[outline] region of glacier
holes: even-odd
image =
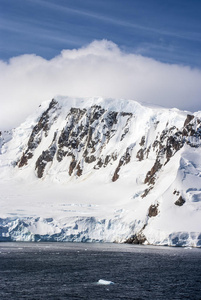
[[[132,100],[95,98],[72,98],[58,96],[51,100],[43,102],[38,109],[17,128],[7,131],[2,131],[0,135],[0,241],[35,241],[112,242],[193,247],[201,247],[201,151],[201,112],[192,113],[173,109],[144,105]]]

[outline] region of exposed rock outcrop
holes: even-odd
[[[119,177],[119,172],[122,166],[129,163],[131,158],[132,146],[128,148],[127,147],[125,154],[120,158],[119,163],[116,169],[112,178],[112,181],[115,182]]]
[[[38,178],[42,178],[44,171],[45,168],[48,162],[52,162],[54,156],[56,152],[56,147],[57,146],[53,145],[47,150],[42,152],[42,153],[37,160],[36,163],[35,170],[36,168]]]
[[[38,122],[34,127],[28,141],[27,148],[23,154],[18,164],[20,168],[27,164],[29,159],[33,157],[34,150],[37,148],[41,141],[43,137],[47,137],[50,128],[52,124],[56,119],[56,115],[54,116],[55,111],[56,113],[58,103],[56,100],[52,99],[47,110],[42,114]]]
[[[135,234],[126,240],[125,243],[130,244],[144,244],[146,242],[146,238],[143,233],[137,233],[139,234]]]
[[[155,205],[151,205],[149,208],[148,215],[148,217],[153,217],[157,216],[159,212],[158,209],[159,204]]]
[[[175,203],[176,204],[174,205],[181,206],[186,202],[184,198],[183,198],[181,195]]]

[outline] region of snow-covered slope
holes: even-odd
[[[1,133],[0,140],[0,201],[1,205],[0,216],[0,240],[63,241],[97,241],[143,243],[162,245],[201,246],[201,113],[190,114],[174,109],[166,109],[155,107],[146,107],[134,101],[117,100],[97,98],[83,99],[75,99],[64,97],[57,97],[51,101],[43,103],[35,114],[29,117],[22,125],[11,132]]]

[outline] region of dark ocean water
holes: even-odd
[[[112,244],[90,244],[68,243],[0,243],[0,299],[90,299],[94,300],[103,299],[151,299],[155,300],[160,299],[170,300],[175,299],[201,299],[201,249],[192,249],[140,246]],[[99,279],[113,281],[114,285],[97,285]]]

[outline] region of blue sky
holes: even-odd
[[[73,97],[104,97],[130,99],[145,103],[171,108],[176,108],[193,112],[201,110],[201,0],[0,0],[0,130],[15,127],[21,123],[27,116],[33,112],[42,101],[51,99],[56,95],[63,95]]]
[[[43,57],[49,59],[59,54],[62,49],[68,49],[79,48],[88,44],[95,39],[101,40],[104,39],[111,40],[127,53],[134,53],[153,58],[162,62],[187,65],[194,67],[201,68],[201,0],[79,0],[0,0],[0,60],[7,60],[14,56],[33,53]]]

